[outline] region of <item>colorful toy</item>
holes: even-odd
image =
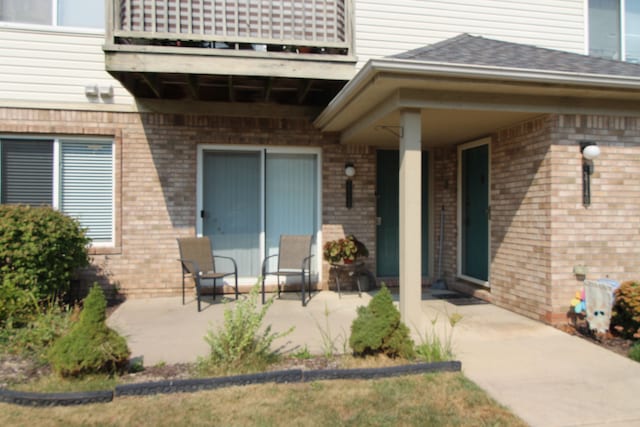
[[[576,292],[575,296],[571,301],[571,307],[573,307],[575,313],[578,314],[582,313],[586,311],[585,292],[584,288],[582,288],[582,289]]]

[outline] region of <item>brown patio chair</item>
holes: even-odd
[[[277,275],[277,287],[278,297],[280,297],[280,276],[301,276],[302,306],[306,306],[307,301],[305,297],[305,283],[308,279],[308,286],[309,298],[311,295],[311,259],[312,235],[281,235],[279,245],[278,254],[266,257],[262,264],[262,303],[265,304],[265,277],[268,275]],[[277,257],[277,267],[276,271],[267,271],[268,260],[273,257]]]
[[[238,299],[238,282],[237,265],[234,258],[216,255],[213,255],[209,237],[192,237],[188,238],[177,238],[179,248],[182,271],[182,298],[183,306],[185,303],[185,276],[191,276],[195,282],[198,312],[201,312],[201,298],[203,294],[203,281],[212,281],[212,291],[214,301],[217,280],[231,275],[235,276],[235,298]],[[233,272],[220,272],[216,271],[215,262],[215,258],[228,259],[233,263]]]

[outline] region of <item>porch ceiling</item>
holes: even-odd
[[[525,71],[495,67],[423,62],[387,58],[371,61],[341,91],[316,120],[315,124],[324,131],[339,132],[344,144],[365,144],[386,147],[398,145],[400,129],[400,111],[410,109],[421,110],[423,146],[428,147],[459,143],[483,137],[503,127],[546,113],[640,115],[640,78],[529,70]]]

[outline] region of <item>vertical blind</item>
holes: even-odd
[[[83,227],[87,228],[87,234],[94,243],[107,243],[112,241],[113,231],[113,163],[112,142],[101,142],[61,141],[60,146],[60,210],[78,219]]]
[[[317,185],[316,156],[311,154],[266,154],[266,207],[265,211],[266,219],[266,255],[269,256],[278,253],[279,240],[282,234],[315,235],[317,220]],[[269,266],[272,271],[276,268],[275,259],[271,259],[273,264]]]

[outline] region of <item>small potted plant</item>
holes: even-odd
[[[323,248],[323,256],[325,260],[331,263],[337,263],[342,261],[343,263],[348,264],[352,263],[359,257],[368,257],[368,250],[363,243],[356,239],[354,235],[349,235],[344,238],[326,242]]]

